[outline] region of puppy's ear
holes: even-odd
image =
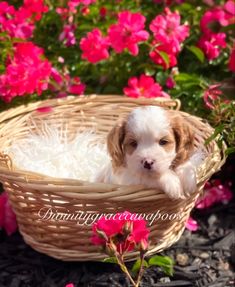
[[[125,157],[124,153],[123,144],[125,136],[126,130],[125,132],[126,126],[126,121],[124,120],[115,125],[109,133],[107,139],[107,143],[108,151],[112,159],[112,160],[113,167],[119,167],[123,165],[124,165],[124,157]]]
[[[175,167],[188,160],[192,153],[194,148],[194,133],[192,128],[188,122],[180,115],[173,113],[173,116],[171,116],[171,124],[173,131],[175,139],[176,145],[176,152],[177,154],[174,160],[174,165]]]

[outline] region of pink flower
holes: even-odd
[[[63,30],[61,34],[59,36],[59,40],[64,43],[67,47],[72,46],[76,44],[76,40],[74,32],[75,32],[76,26],[73,24],[65,24],[63,28]]]
[[[152,77],[142,74],[139,79],[136,77],[131,77],[128,82],[128,86],[123,89],[125,95],[135,98],[142,97],[150,98],[155,97],[169,97],[169,95],[163,93],[162,88],[158,83],[156,83]]]
[[[226,26],[229,24],[228,19],[227,13],[221,8],[223,7],[217,7],[208,11],[203,15],[201,19],[200,24],[201,29],[204,34],[209,34],[209,35],[213,32],[214,32],[212,28],[218,23],[222,26]]]
[[[166,81],[166,87],[169,89],[173,89],[174,88],[176,84],[173,78],[169,76]]]
[[[61,75],[55,68],[51,68],[51,79],[49,87],[49,89],[53,92],[57,94],[57,97],[66,97],[68,93],[69,94],[80,95],[84,93],[85,89],[85,84],[81,83],[80,78],[78,77],[71,78],[69,74]]]
[[[227,65],[229,65],[229,69],[233,72],[235,73],[235,43],[234,46],[233,46],[229,60],[229,64]]]
[[[82,58],[85,59],[94,64],[100,61],[107,59],[109,56],[108,50],[109,46],[109,42],[107,38],[108,37],[102,37],[101,31],[96,28],[89,32],[86,37],[82,38],[80,42],[80,47],[83,52],[82,54]]]
[[[68,285],[67,283],[65,287],[74,287],[76,286],[72,283],[69,283]]]
[[[31,37],[35,27],[34,22],[40,20],[43,12],[44,13],[48,11],[48,7],[44,5],[42,0],[25,0],[22,6],[17,10],[12,6],[11,6],[5,2],[0,2],[0,31],[7,32],[10,37],[15,37],[25,39]]]
[[[188,25],[180,25],[181,18],[178,12],[172,12],[166,7],[164,15],[159,15],[152,21],[150,25],[150,29],[154,34],[154,39],[152,43],[152,48],[149,55],[153,62],[161,66],[166,69],[173,67],[177,64],[177,56],[180,51],[181,47],[181,43],[189,36],[189,29]],[[165,60],[167,56],[168,61]]]
[[[8,196],[7,196],[6,192],[2,192],[4,193],[0,194],[0,228],[2,228],[6,230],[7,235],[11,235],[13,233],[17,230],[17,226],[16,217],[12,209],[8,200]]]
[[[174,46],[175,52],[179,52],[180,50],[180,43],[184,41],[189,35],[189,26],[184,24],[185,25],[180,25],[180,22],[181,18],[179,13],[177,12],[171,12],[168,7],[165,10],[165,15],[157,15],[150,25],[150,29],[154,34],[155,39],[160,43],[170,43],[171,46]]]
[[[235,22],[235,2],[234,0],[230,0],[228,1],[224,4],[224,8],[223,6],[225,12],[227,13],[227,17],[229,24],[234,24]]]
[[[212,60],[218,57],[220,54],[222,48],[226,48],[226,41],[225,43],[226,34],[224,33],[211,34],[213,33],[209,34],[205,34],[200,38],[198,43],[198,47],[202,49],[206,56],[209,60]]]
[[[229,185],[223,185],[220,180],[215,180],[210,183],[211,182],[207,182],[205,186],[205,192],[203,196],[197,200],[196,207],[196,208],[201,209],[207,208],[217,203],[226,203],[228,202],[232,199],[233,195]]]
[[[15,46],[13,59],[9,59],[8,64],[6,68],[5,74],[0,76],[0,94],[3,100],[9,103],[14,97],[19,96],[36,93],[39,95],[45,90],[47,89],[48,85],[49,77],[51,73],[51,65],[47,59],[43,59],[43,50],[35,45],[31,42],[27,42],[23,43],[19,43]]]
[[[177,63],[177,53],[178,55],[177,49],[175,49],[174,45],[169,44],[171,43],[166,43],[162,44],[160,43],[156,40],[155,39],[152,43],[152,50],[151,50],[149,55],[152,61],[156,64],[161,66],[165,69],[168,69],[175,66]],[[162,53],[166,54],[168,61],[166,61],[162,54]]]
[[[190,216],[186,222],[185,226],[188,230],[193,231],[197,231],[198,229],[198,224],[196,220],[195,220],[191,217]]]
[[[43,13],[44,13],[48,12],[48,8],[45,4],[44,6],[44,0],[24,0],[24,2],[23,7],[29,11],[30,11],[31,15],[33,15],[38,22],[41,18]]]
[[[105,18],[107,14],[107,8],[103,6],[102,6],[99,11],[99,13],[101,17],[101,18]]]
[[[89,15],[90,11],[89,7],[85,6],[81,8],[81,12],[83,16]]]
[[[214,102],[219,99],[222,94],[222,91],[219,89],[220,85],[221,84],[215,84],[217,85],[212,85],[204,92],[203,99],[205,104],[207,108],[212,109],[215,107]]]
[[[81,82],[80,78],[78,77],[74,77],[70,84],[68,86],[68,91],[70,94],[79,95],[83,94],[85,89],[85,85],[82,83]]]
[[[135,214],[132,214],[126,211],[123,213],[117,213],[107,220],[105,217],[101,217],[92,227],[93,231],[92,241],[94,245],[110,246],[111,244],[115,244],[117,251],[122,254],[126,252],[132,250],[140,245],[145,248],[147,247],[147,243],[149,234],[149,231],[146,226],[146,221],[141,218]]]
[[[14,7],[9,5],[5,2],[1,2],[0,5],[0,31],[3,32],[7,32],[10,37],[15,37],[25,39],[31,37],[34,29],[34,24],[28,19],[32,16],[31,15],[26,9],[22,8],[16,11]]]
[[[55,10],[58,15],[60,15],[63,20],[64,20],[68,17],[69,13],[69,9],[67,8],[59,7],[58,6]]]
[[[138,43],[142,42],[147,40],[149,36],[148,32],[144,30],[144,24],[146,20],[144,16],[139,13],[132,13],[128,11],[125,11],[118,14],[118,23],[110,26],[108,30],[108,34],[111,45],[116,52],[120,54],[126,47],[132,55],[136,56],[139,52]]]
[[[73,13],[76,13],[76,10],[77,6],[82,5],[80,4],[87,6],[91,4],[96,2],[96,0],[69,0],[68,3],[69,11]]]

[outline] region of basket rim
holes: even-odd
[[[83,95],[78,97],[74,96],[69,96],[65,98],[55,99],[48,99],[39,101],[25,105],[21,105],[15,108],[12,108],[1,113],[0,114],[0,125],[7,121],[10,121],[20,115],[31,113],[35,111],[39,108],[50,106],[53,108],[65,104],[70,103],[72,104],[81,103],[84,101],[95,100],[99,101],[99,99],[102,100],[107,101],[107,104],[115,103],[117,99],[121,102],[125,103],[125,102],[144,105],[149,104],[164,104],[168,103],[168,106],[179,110],[181,104],[178,99],[158,98],[149,98],[151,99],[143,98],[132,98],[119,95],[99,95],[94,94],[90,95]],[[109,189],[128,188],[131,186],[125,185],[91,182],[83,180],[66,178],[59,178],[50,176],[35,172],[30,171],[14,166],[11,159],[9,155],[5,154],[0,151],[0,157],[6,162],[5,166],[0,165],[0,178],[4,180],[4,179],[8,179],[15,180],[18,182],[30,184],[35,184],[39,185],[46,182],[49,189],[50,185],[67,186],[81,186],[97,187],[111,190]],[[144,187],[143,185],[132,185],[132,187],[136,187],[138,189]],[[221,158],[221,166],[225,160],[222,159]],[[146,190],[153,190],[151,189],[145,187],[145,191]],[[199,117],[196,118],[200,119]]]

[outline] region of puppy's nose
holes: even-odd
[[[154,160],[146,159],[144,160],[142,160],[143,167],[146,169],[151,170],[154,163]]]

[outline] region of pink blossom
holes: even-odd
[[[227,16],[229,24],[234,24],[235,22],[235,2],[234,0],[230,0],[225,3],[223,9],[224,7],[224,10],[227,14]]]
[[[22,38],[23,39],[30,38],[35,28],[34,22],[40,20],[43,13],[48,12],[48,7],[44,5],[42,0],[25,0],[22,6],[17,10],[12,6],[11,6],[5,2],[0,2],[0,31],[7,32],[10,37]]]
[[[136,214],[132,214],[126,211],[123,213],[118,213],[110,218],[101,217],[92,227],[93,231],[92,241],[94,245],[99,245],[106,246],[113,242],[116,246],[118,252],[122,254],[127,251],[131,251],[132,250],[140,245],[145,248],[147,247],[147,243],[149,234],[149,231],[146,226],[146,221],[139,217],[139,215],[136,219]]]
[[[206,56],[209,60],[212,60],[218,57],[220,54],[222,48],[226,48],[226,40],[225,42],[226,34],[224,33],[219,33],[215,34],[210,33],[212,34],[205,34],[200,38],[198,43],[198,47],[202,49]]]
[[[173,78],[169,76],[166,81],[166,87],[169,89],[173,89],[174,88],[176,84]]]
[[[171,46],[174,46],[175,52],[179,52],[180,50],[180,43],[184,41],[189,35],[189,26],[184,24],[185,25],[180,25],[181,17],[179,13],[177,12],[171,12],[168,7],[165,10],[165,15],[157,15],[153,20],[150,25],[150,29],[154,34],[155,39],[160,43],[170,43]]]
[[[24,0],[23,7],[29,11],[30,11],[31,15],[32,15],[36,18],[34,19],[38,21],[41,19],[43,13],[44,13],[48,12],[48,8],[45,4],[44,6],[44,0]]]
[[[107,14],[107,8],[103,6],[102,6],[99,11],[99,13],[101,17],[101,18],[105,18]]]
[[[83,16],[89,15],[90,11],[89,7],[85,6],[81,8],[81,12]]]
[[[85,59],[94,64],[100,61],[107,59],[109,56],[108,47],[109,49],[109,42],[107,38],[108,37],[103,37],[100,30],[96,28],[89,32],[86,37],[82,38],[80,42],[80,47],[83,52],[82,54],[82,58]]]
[[[230,201],[232,199],[233,195],[229,185],[223,185],[220,180],[215,180],[211,182],[207,182],[204,188],[205,192],[203,196],[197,200],[196,207],[196,208],[201,209],[207,208],[217,203],[226,203]]]
[[[72,283],[69,283],[68,285],[67,283],[65,287],[74,287],[76,286]]]
[[[164,93],[163,94],[162,87],[157,83],[156,83],[152,77],[142,74],[139,79],[136,77],[131,77],[128,82],[128,86],[123,89],[125,95],[135,98],[142,97],[150,98],[155,97],[168,97],[170,96]]]
[[[5,73],[0,76],[0,94],[3,100],[9,103],[13,97],[36,93],[39,95],[45,90],[47,89],[48,85],[49,77],[51,73],[51,65],[47,59],[43,59],[43,50],[35,45],[31,42],[26,42],[22,43],[18,43],[15,47],[13,60],[9,58]]]
[[[49,89],[53,92],[57,94],[57,97],[65,97],[69,94],[80,95],[84,93],[86,85],[82,83],[79,77],[77,77],[71,78],[69,74],[61,75],[55,68],[51,68],[51,79],[49,87]]]
[[[67,19],[69,15],[69,11],[70,12],[68,8],[61,7],[57,7],[55,10],[57,14],[59,14],[63,20]]]
[[[68,84],[68,92],[71,94],[79,95],[83,94],[85,89],[85,85],[81,83],[81,81],[79,77],[74,77],[70,84],[69,86]]]
[[[136,56],[139,52],[138,43],[142,42],[147,40],[149,36],[148,32],[144,30],[144,26],[146,19],[142,14],[138,13],[132,13],[128,11],[125,11],[118,14],[118,23],[110,26],[108,30],[108,34],[111,45],[116,52],[120,54],[126,47],[132,55]]]
[[[180,51],[181,47],[181,43],[189,36],[189,29],[188,25],[180,25],[181,18],[179,12],[172,12],[166,7],[164,15],[157,15],[150,25],[150,29],[154,34],[154,39],[152,43],[152,48],[149,55],[153,62],[161,66],[166,69],[173,67],[177,64],[177,56]],[[166,56],[169,59],[166,62]]]
[[[2,192],[4,193],[0,194],[0,228],[2,228],[6,230],[7,235],[11,235],[13,233],[17,230],[17,226],[16,217],[10,205],[6,192]]]
[[[178,53],[173,44],[169,43],[163,43],[165,44],[160,43],[156,40],[155,39],[152,43],[152,50],[151,50],[149,55],[153,62],[156,64],[161,66],[165,69],[169,69],[170,67],[174,67],[177,63],[177,55]],[[168,63],[165,59],[162,54],[162,53],[166,54],[168,61]]]
[[[222,26],[226,26],[229,24],[228,20],[228,16],[226,12],[224,11],[222,7],[217,7],[210,10],[205,12],[205,13],[202,17],[200,23],[201,31],[205,34],[209,34],[209,35],[214,32],[213,29],[210,29],[217,23],[218,23]]]
[[[188,230],[193,231],[197,231],[198,229],[198,224],[196,220],[195,220],[191,217],[190,216],[186,222],[185,226]]]
[[[69,0],[68,3],[69,11],[73,13],[76,13],[76,10],[77,6],[82,5],[80,4],[87,6],[91,4],[96,2],[96,0]]]
[[[229,65],[229,69],[233,72],[235,73],[235,43],[234,46],[233,46],[229,60],[229,64],[227,65]]]
[[[1,2],[0,5],[0,31],[3,32],[7,32],[10,37],[13,37],[25,39],[31,37],[34,29],[34,24],[28,19],[32,16],[31,15],[28,10],[22,8],[16,11],[14,7],[9,5],[5,2]]]
[[[75,32],[76,26],[73,24],[65,24],[63,28],[63,30],[61,34],[59,36],[59,40],[64,43],[67,47],[72,46],[76,44],[76,40],[74,32]]]
[[[217,85],[212,85],[204,92],[203,99],[205,104],[207,108],[212,109],[215,107],[214,102],[219,99],[222,94],[222,91],[219,89],[220,85],[221,84],[215,84]]]

